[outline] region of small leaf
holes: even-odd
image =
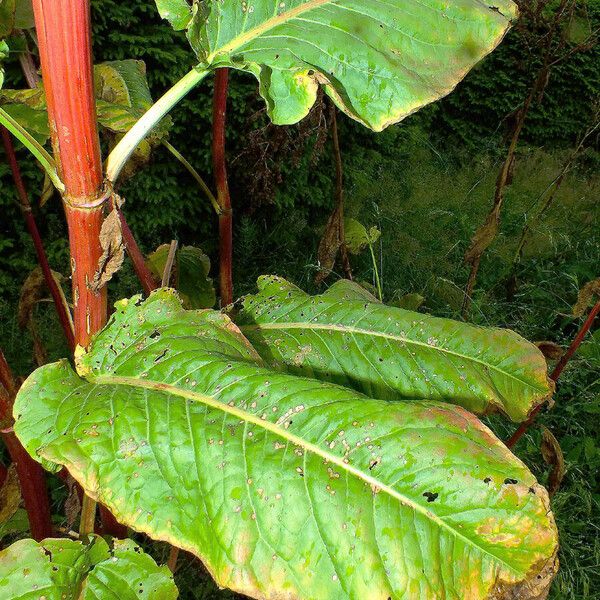
[[[15,22],[16,0],[0,0],[0,40],[10,36],[14,29]]]
[[[399,298],[391,303],[391,305],[400,308],[407,310],[415,311],[422,305],[425,300],[423,296],[417,293],[409,293],[403,295]]]
[[[471,414],[458,407],[434,402],[389,402],[371,399],[336,385],[265,369],[252,347],[225,315],[211,310],[183,311],[174,291],[161,288],[142,301],[139,296],[118,303],[108,326],[76,357],[77,375],[66,360],[34,371],[20,389],[15,402],[15,432],[33,458],[66,466],[88,495],[106,505],[120,521],[158,540],[168,541],[201,557],[219,584],[255,598],[415,598],[454,597],[463,600],[512,597],[526,600],[541,597],[556,569],[557,532],[546,494],[525,465]]]
[[[16,29],[22,30],[33,29],[35,25],[32,0],[16,0],[15,15],[15,20],[14,25]]]
[[[522,421],[538,405],[551,397],[554,387],[547,375],[547,366],[542,354],[535,346],[509,330],[476,327],[460,322],[407,311],[368,300],[363,292],[357,293],[357,286],[344,280],[338,281],[321,295],[310,296],[282,278],[264,276],[258,280],[259,293],[244,297],[239,303],[235,321],[263,358],[270,364],[280,369],[345,385],[374,397],[387,399],[416,398],[441,400],[458,404],[478,414],[500,411],[516,421]]]
[[[8,57],[9,53],[9,48],[7,44],[4,40],[0,39],[0,89],[3,87],[5,73],[2,62]]]
[[[212,280],[208,276],[210,269],[210,260],[199,248],[191,246],[182,246],[177,250],[175,267],[173,276],[174,286],[178,291],[183,301],[184,307],[193,309],[214,307],[216,300],[216,295]],[[156,279],[160,280],[164,271],[169,251],[169,244],[163,244],[147,257],[147,262],[149,267]]]
[[[542,425],[542,439],[541,450],[542,456],[545,462],[551,469],[548,480],[548,491],[551,499],[560,487],[566,471],[563,453],[558,441],[549,429]]]
[[[373,226],[368,230],[358,221],[352,218],[348,218],[344,220],[345,242],[348,249],[352,254],[358,254],[364,250],[367,246],[375,243],[379,238],[381,234],[378,228]]]
[[[194,4],[187,30],[188,38],[203,68],[231,67],[251,73],[259,80],[259,90],[267,105],[268,114],[275,124],[292,124],[305,117],[316,100],[319,85],[346,114],[374,130],[379,131],[411,114],[423,106],[449,93],[471,68],[499,43],[517,13],[516,5],[509,0],[496,0],[493,6],[479,0],[390,0],[386,2],[366,2],[359,0],[292,0],[277,3],[270,0],[235,1],[206,0]],[[189,17],[183,0],[169,2],[157,0],[158,9],[180,29]]]
[[[5,597],[14,600],[25,600],[31,598],[50,600],[96,600],[100,598],[126,600],[175,600],[178,595],[172,576],[166,566],[158,567],[151,557],[147,555],[131,540],[114,540],[112,550],[102,538],[94,536],[88,545],[68,539],[46,539],[39,543],[31,539],[20,540],[0,553],[0,587]]]
[[[183,30],[187,28],[192,18],[192,11],[191,7],[186,0],[156,0],[156,4],[161,18],[168,20],[171,25],[176,31]]]

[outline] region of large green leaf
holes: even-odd
[[[131,540],[114,540],[112,549],[101,537],[93,537],[88,545],[68,539],[46,539],[39,543],[31,539],[20,540],[0,553],[0,597],[9,600],[135,600],[175,600],[178,595],[171,573],[166,566],[160,567]]]
[[[257,78],[271,118],[278,124],[295,123],[305,116],[316,99],[317,88],[320,83],[342,111],[375,130],[380,130],[450,92],[471,67],[499,43],[516,14],[516,5],[510,0],[497,0],[493,3],[475,0],[247,0],[239,2],[215,0],[195,2],[191,13],[184,0],[157,0],[159,11],[178,29],[187,28],[189,40],[203,67],[229,66],[253,73]]]
[[[546,492],[524,465],[472,415],[461,408],[434,402],[393,403],[371,399],[342,387],[265,369],[245,338],[226,316],[212,310],[183,311],[174,292],[162,289],[143,302],[138,298],[119,302],[109,324],[77,358],[77,375],[66,361],[41,367],[23,384],[15,403],[15,432],[33,457],[66,466],[90,495],[109,507],[119,520],[140,531],[193,552],[202,559],[219,584],[257,598],[302,598],[308,600],[382,598],[479,600],[483,598],[535,598],[547,587],[555,569],[556,531]]]
[[[525,419],[534,407],[550,397],[553,387],[548,377],[545,359],[538,349],[512,331],[477,327],[456,321],[434,317],[383,305],[359,286],[346,280],[339,281],[321,295],[311,296],[279,277],[261,277],[258,282],[259,293],[242,298],[235,321],[262,357],[273,367],[349,386],[374,397],[387,399],[408,398],[426,398],[453,402],[479,414],[501,411],[517,422]]]

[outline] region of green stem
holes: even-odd
[[[376,259],[373,248],[373,244],[369,243],[369,247],[372,259],[375,277],[378,294],[379,300],[383,302],[382,289]]]
[[[65,187],[58,175],[56,163],[47,151],[15,120],[4,110],[0,107],[0,124],[4,125],[35,157],[39,162],[49,177],[56,189],[61,193],[65,192]]]
[[[162,143],[165,148],[186,168],[199,185],[210,201],[217,215],[219,215],[223,212],[214,195],[199,173],[196,170],[178,150],[172,146],[169,142],[165,140]]]
[[[197,85],[202,81],[209,71],[194,68],[189,72],[164,94],[135,124],[122,138],[108,156],[106,167],[106,176],[109,181],[114,184],[127,161],[138,145],[171,109]]]

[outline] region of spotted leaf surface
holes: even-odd
[[[315,101],[319,83],[342,111],[374,130],[380,130],[450,92],[472,67],[499,43],[516,14],[516,5],[510,0],[498,0],[492,3],[479,0],[241,0],[232,1],[210,0],[195,2],[192,11],[183,0],[156,0],[159,11],[177,29],[187,28],[188,38],[203,67],[229,66],[253,73],[257,79],[271,119],[278,124],[296,123],[306,115]]]
[[[384,305],[355,283],[344,280],[338,282],[321,295],[311,296],[283,279],[276,277],[261,277],[258,282],[259,293],[242,298],[235,321],[262,357],[272,366],[292,372],[349,386],[373,397],[386,399],[425,398],[452,402],[479,414],[500,411],[516,421],[523,421],[534,407],[551,396],[553,388],[547,376],[547,367],[543,355],[535,346],[509,330],[482,328],[451,320],[438,318]]]
[[[131,540],[114,540],[112,549],[101,537],[94,537],[88,545],[68,539],[47,539],[38,543],[31,539],[20,540],[0,553],[0,597],[12,600],[35,600],[176,600],[178,593],[170,572],[166,566],[158,567],[151,557],[147,555]]]
[[[366,397],[343,387],[266,369],[253,349],[226,315],[213,311],[184,311],[174,292],[162,289],[143,302],[138,298],[119,302],[108,326],[95,338],[88,352],[77,357],[77,374],[66,361],[41,367],[24,383],[15,402],[15,432],[34,458],[66,466],[87,493],[109,507],[120,521],[159,540],[166,540],[199,556],[219,584],[257,598],[349,599],[366,598],[478,600],[482,598],[533,598],[547,587],[554,571],[557,538],[546,492],[525,466],[471,414],[460,408],[434,402],[391,403]]]

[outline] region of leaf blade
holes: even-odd
[[[317,86],[321,85],[342,111],[376,131],[398,121],[427,104],[449,93],[473,65],[497,45],[516,14],[516,6],[509,0],[504,0],[492,8],[476,0],[449,3],[438,0],[396,0],[364,3],[357,0],[289,0],[282,2],[261,0],[240,5],[212,0],[196,10],[188,27],[188,39],[203,65],[215,67],[228,66],[253,73],[257,78],[271,118],[277,124],[292,124],[305,116],[315,100]]]
[[[266,361],[277,368],[346,385],[371,396],[385,399],[422,398],[452,402],[479,414],[500,410],[516,421],[522,421],[539,404],[551,396],[553,387],[547,375],[545,359],[536,347],[509,330],[488,329],[386,306],[369,297],[353,283],[341,280],[323,294],[311,297],[292,284],[279,277],[261,277],[258,282],[259,292],[242,299],[235,310],[235,321]],[[365,355],[368,351],[374,356],[372,360]]]
[[[89,353],[78,356],[79,378],[65,362],[41,368],[22,387],[15,406],[15,430],[32,455],[66,465],[84,489],[130,526],[193,552],[202,559],[219,584],[260,599],[275,596],[334,598],[362,597],[373,590],[403,599],[404,589],[432,594],[438,585],[462,598],[480,598],[501,583],[515,587],[555,559],[556,533],[545,494],[528,471],[485,427],[462,409],[433,403],[388,403],[363,397],[343,388],[269,371],[227,318],[213,311],[180,311],[169,291],[152,293],[148,301],[120,303],[109,327],[96,338]],[[422,561],[431,548],[443,553],[450,545],[456,550],[456,563]],[[487,516],[480,531],[461,513],[467,505]],[[413,555],[420,572],[410,573],[401,556]],[[476,472],[477,463],[491,471],[487,483]],[[448,483],[440,475],[451,464],[456,472]],[[403,539],[407,526],[417,537],[414,543]],[[466,571],[478,566],[467,583]],[[432,456],[440,458],[438,466],[429,464]],[[519,480],[518,484],[504,482],[506,476]]]

